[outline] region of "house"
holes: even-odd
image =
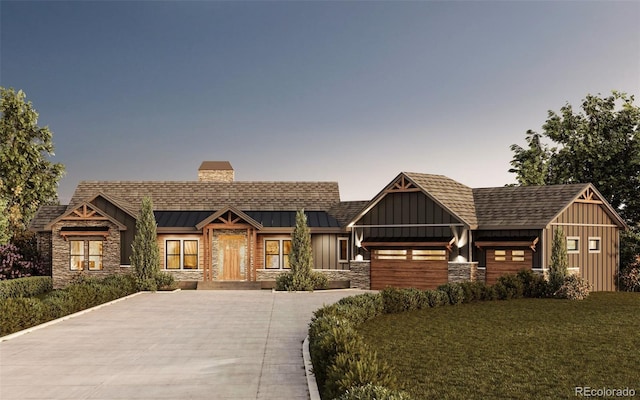
[[[414,173],[401,173],[346,224],[364,258],[370,258],[370,288],[381,289],[387,286],[430,288],[452,281],[479,280],[492,285],[501,275],[527,269],[544,273],[550,264],[552,240],[555,230],[562,229],[566,237],[570,272],[576,273],[588,281],[598,291],[615,290],[615,277],[619,262],[619,231],[626,228],[625,223],[592,184],[481,188],[473,189],[444,176]]]
[[[200,288],[216,282],[248,282],[257,287],[272,287],[277,275],[287,270],[296,210],[304,208],[311,233],[314,267],[336,284],[365,288],[380,289],[386,286],[432,288],[444,283],[466,280],[480,280],[492,283],[501,275],[525,268],[542,272],[549,266],[551,241],[555,229],[562,228],[567,236],[570,266],[599,290],[615,290],[614,277],[618,267],[618,232],[625,224],[591,184],[532,187],[507,187],[472,189],[444,176],[402,172],[370,201],[341,201],[337,182],[236,182],[230,162],[205,161],[199,168],[197,181],[82,181],[77,187],[67,206],[42,206],[29,227],[37,233],[39,248],[51,263],[55,287],[62,287],[80,273],[97,276],[128,272],[136,221],[143,196],[153,199],[161,259],[161,269],[174,275],[179,282],[197,282]]]

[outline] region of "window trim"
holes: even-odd
[[[595,237],[588,237],[588,252],[592,254],[601,253],[602,243],[601,237],[597,237],[593,236]],[[597,249],[592,249],[591,246],[591,241],[597,241],[598,244]]]
[[[163,271],[197,271],[201,270],[200,259],[200,239],[192,237],[190,238],[180,238],[170,237],[164,239],[164,260]],[[184,242],[188,241],[194,241],[197,243],[196,248],[196,268],[184,268],[184,259],[185,255]],[[169,254],[167,253],[168,249],[167,242],[171,241],[176,241],[180,243],[179,248],[179,268],[168,268],[168,258]],[[175,256],[176,254],[172,253],[171,255]]]
[[[349,247],[349,238],[347,237],[338,237],[337,240],[338,240],[338,244],[337,259],[338,263],[348,263],[349,259],[350,248]],[[346,258],[341,258],[342,248],[342,242],[346,242]]]
[[[579,254],[580,252],[580,237],[578,236],[567,236],[566,238],[566,242],[567,254]],[[568,244],[570,240],[575,240],[576,242],[576,250],[570,250]]]
[[[290,253],[284,254],[284,242],[288,241],[292,242],[292,236],[279,236],[277,237],[267,237],[263,238],[263,269],[271,271],[289,271],[291,267],[287,268],[284,267],[284,259],[285,255],[289,257]],[[271,268],[267,267],[267,247],[266,245],[267,241],[279,241],[279,253],[278,255],[279,259],[278,268]]]

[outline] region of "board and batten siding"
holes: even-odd
[[[312,234],[311,240],[312,244],[312,250],[314,265],[314,269],[349,269],[348,263],[338,263],[338,236],[335,234]]]
[[[389,193],[385,196],[370,210],[360,219],[356,225],[388,225],[411,224],[458,224],[462,223],[422,192],[399,192],[397,193]],[[371,238],[412,238],[429,237],[440,238],[452,236],[451,228],[447,227],[399,227],[395,228],[364,228],[364,239]]]
[[[576,202],[568,207],[565,211],[549,224],[544,233],[546,268],[550,265],[554,231],[561,227],[566,237],[579,237],[579,252],[574,254],[568,254],[568,260],[569,268],[575,267],[579,268],[579,275],[590,283],[595,291],[612,291],[616,289],[615,276],[618,269],[619,257],[619,243],[618,228],[600,204],[582,203]],[[600,252],[589,252],[588,241],[590,237],[599,237],[601,241],[601,247]]]
[[[121,265],[130,265],[130,258],[132,254],[132,250],[131,246],[134,240],[135,232],[136,220],[131,216],[107,200],[100,196],[97,196],[91,203],[102,210],[111,217],[126,226],[127,230],[121,231],[120,240],[120,261]]]

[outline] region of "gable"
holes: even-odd
[[[72,208],[68,208],[67,211],[46,225],[45,229],[50,230],[55,223],[66,221],[109,221],[115,224],[122,231],[127,230],[127,226],[119,221],[118,221],[96,206],[90,203],[84,202]]]

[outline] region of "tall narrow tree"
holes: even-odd
[[[142,201],[141,209],[136,224],[136,232],[132,246],[132,254],[130,258],[131,264],[134,269],[134,273],[140,290],[151,290],[153,291],[157,289],[156,278],[160,272],[160,261],[159,250],[157,242],[157,227],[153,211],[153,204],[151,198],[145,197]]]
[[[567,275],[568,269],[568,258],[567,253],[566,238],[562,229],[558,228],[554,233],[552,244],[551,263],[549,269],[549,282],[554,292],[559,289]]]
[[[313,283],[311,278],[313,261],[311,243],[311,237],[306,216],[303,209],[297,211],[296,216],[296,225],[292,234],[291,252],[289,256],[289,264],[291,269],[292,279],[292,285],[298,290],[313,290]]]
[[[57,185],[64,172],[64,168],[62,164],[50,162],[48,158],[54,155],[54,147],[52,141],[52,134],[48,127],[38,127],[38,114],[22,90],[6,89],[0,86],[0,197],[6,198],[10,233],[13,237],[23,234],[32,218],[40,205],[57,202]]]

